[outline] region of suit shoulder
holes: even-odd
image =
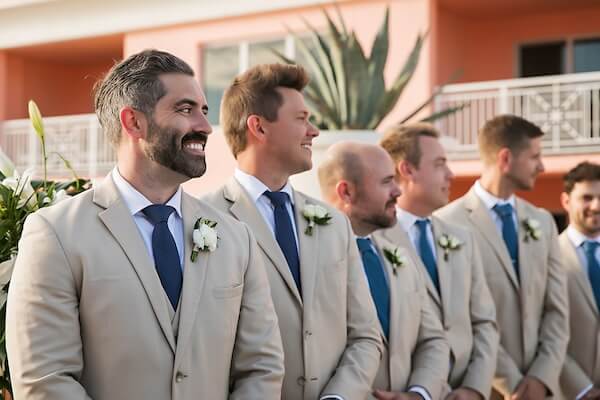
[[[551,224],[555,224],[554,219],[551,213],[547,210],[543,208],[537,206],[533,204],[526,200],[519,197],[518,200],[521,204],[525,211],[527,215],[522,217],[528,217],[536,219],[543,223]]]
[[[230,215],[218,208],[214,203],[210,201],[210,197],[204,196],[199,198],[190,195],[194,201],[198,203],[201,209],[203,216],[209,219],[219,222],[220,226],[236,231],[243,231],[247,229],[247,225]]]
[[[443,220],[447,220],[463,214],[465,213],[465,200],[466,202],[465,195],[456,199],[444,206],[434,212],[434,215],[438,217]]]
[[[67,220],[71,220],[68,218],[76,214],[84,214],[99,207],[93,203],[94,190],[94,188],[65,199],[56,204],[46,207],[40,209],[33,214],[40,216],[52,225],[63,223]]]
[[[317,205],[326,209],[329,214],[332,218],[332,220],[341,219],[345,220],[346,218],[345,214],[338,210],[336,208],[321,200],[316,199],[301,192],[295,191],[298,196],[304,199],[307,204]]]
[[[466,226],[457,224],[456,222],[450,221],[440,215],[436,213],[432,217],[434,221],[436,221],[443,230],[442,234],[443,233],[455,236],[461,240],[462,242],[469,241],[471,237],[471,232]]]
[[[225,187],[222,186],[217,189],[202,195],[198,198],[202,201],[209,204],[218,209],[220,209],[220,206],[226,202],[224,194]]]

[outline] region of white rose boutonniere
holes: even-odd
[[[437,244],[443,249],[444,257],[444,261],[448,261],[450,251],[458,250],[463,244],[459,239],[453,236],[446,234],[442,234],[438,239]]]
[[[324,207],[317,205],[308,204],[305,207],[302,214],[307,221],[308,225],[304,233],[311,236],[315,225],[328,225],[332,217]]]
[[[534,219],[530,218],[526,218],[521,222],[525,230],[525,234],[524,241],[528,242],[530,238],[536,241],[539,240],[542,235],[541,226],[540,222]]]
[[[206,251],[213,252],[217,247],[218,237],[216,229],[217,222],[202,218],[199,218],[194,225],[193,236],[193,247],[190,261],[195,262],[200,251]]]
[[[393,271],[394,275],[397,275],[397,270],[405,265],[406,261],[406,257],[402,253],[399,247],[391,248],[385,248],[384,246],[383,251],[384,255],[393,267]]]

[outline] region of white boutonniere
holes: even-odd
[[[528,242],[530,238],[536,241],[539,240],[542,235],[542,232],[540,228],[541,225],[539,221],[531,218],[526,218],[521,222],[525,230],[525,234],[524,241]]]
[[[308,225],[304,233],[311,236],[315,225],[328,225],[332,217],[324,207],[317,205],[308,204],[305,207],[302,214],[307,221]]]
[[[463,244],[459,239],[453,236],[446,234],[442,234],[438,239],[437,244],[443,249],[444,255],[444,261],[448,261],[450,251],[458,250]]]
[[[213,252],[217,247],[218,237],[216,229],[217,222],[202,218],[199,218],[194,225],[193,236],[193,244],[194,244],[191,255],[191,261],[195,262],[200,251],[206,251]]]
[[[385,248],[384,246],[383,251],[384,255],[393,267],[393,272],[395,276],[397,274],[397,270],[405,265],[406,261],[406,257],[402,253],[399,247],[391,248]]]

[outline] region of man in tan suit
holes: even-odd
[[[233,178],[223,187],[206,198],[211,204],[249,225],[261,247],[282,336],[285,359],[285,374],[282,398],[286,400],[311,400],[322,399],[363,400],[368,395],[381,357],[382,345],[377,326],[377,316],[364,279],[361,263],[349,222],[345,216],[336,210],[293,189],[288,181],[289,176],[312,168],[311,145],[319,131],[309,122],[309,115],[301,92],[308,82],[308,76],[301,66],[273,64],[257,66],[237,77],[224,94],[221,111],[221,126],[238,165]]]
[[[587,162],[579,164],[564,176],[564,191],[561,195],[561,202],[569,217],[569,226],[559,237],[563,263],[567,272],[570,316],[570,340],[560,381],[562,391],[566,399],[600,399],[600,315],[599,311],[600,301],[600,164]]]
[[[280,399],[283,370],[282,346],[267,279],[257,245],[246,226],[182,192],[180,184],[205,172],[204,147],[211,129],[206,117],[207,103],[189,65],[171,54],[147,49],[114,66],[98,86],[95,108],[106,135],[116,146],[118,165],[104,181],[89,191],[31,215],[26,222],[8,296],[7,323],[7,347],[15,398],[28,400],[115,399],[140,400],[155,399]]]
[[[377,377],[373,385],[375,398],[384,400],[423,399],[439,399],[447,377],[449,350],[440,322],[431,307],[422,273],[406,250],[393,241],[382,238],[375,239],[372,235],[378,229],[390,227],[396,223],[395,200],[401,194],[395,181],[394,164],[386,152],[379,146],[346,142],[341,142],[329,148],[326,160],[319,166],[319,178],[323,194],[326,200],[349,217],[363,261],[364,274],[377,309],[380,332],[384,339],[384,354]]]
[[[513,195],[516,190],[532,190],[537,175],[543,171],[541,155],[542,131],[535,125],[519,117],[504,115],[488,121],[480,131],[478,140],[483,169],[481,177],[466,195],[437,212],[446,222],[466,225],[473,233],[482,258],[487,282],[495,303],[500,339],[497,367],[494,382],[495,397],[538,400],[557,393],[559,375],[562,368],[568,340],[568,315],[566,281],[560,258],[555,224],[551,214]]]
[[[433,211],[448,203],[449,184],[453,176],[447,165],[445,152],[438,139],[439,133],[429,124],[420,123],[393,127],[388,130],[381,143],[382,147],[389,153],[394,161],[402,193],[397,202],[398,223],[390,229],[381,231],[376,234],[402,244],[413,252],[427,278],[427,289],[437,315],[442,322],[451,351],[449,383],[452,389],[447,399],[461,400],[489,398],[495,367],[499,339],[495,319],[495,308],[485,281],[480,256],[472,235],[465,229],[432,215]]]

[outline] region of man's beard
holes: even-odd
[[[183,149],[183,145],[184,141],[192,139],[203,139],[206,143],[206,135],[198,132],[189,132],[184,135],[180,135],[180,131],[174,128],[160,127],[151,117],[148,128],[147,146],[144,149],[146,156],[151,160],[173,171],[190,178],[202,177],[206,170],[205,156],[195,156],[186,153]]]

